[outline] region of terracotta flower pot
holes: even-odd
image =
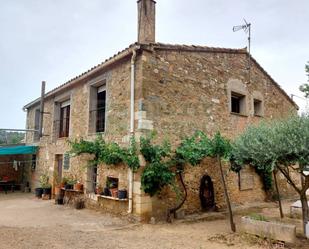
[[[54,191],[55,196],[56,195],[60,195],[61,193],[61,186],[55,186]]]
[[[118,189],[116,188],[112,189],[110,189],[111,193],[111,196],[115,198],[118,198]]]
[[[74,190],[78,191],[82,191],[83,189],[83,184],[79,183],[75,183],[77,184],[74,184]]]

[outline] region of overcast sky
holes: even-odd
[[[40,95],[40,82],[45,79],[48,91],[85,71],[121,50],[137,40],[137,11],[136,0],[0,0],[0,128],[25,128],[25,114],[22,110],[23,106]],[[241,31],[233,33],[232,26],[243,24],[243,18],[252,23],[252,54],[264,68],[283,88],[289,94],[303,95],[298,91],[299,85],[308,81],[303,67],[309,59],[309,0],[257,0],[253,1],[243,0],[157,0],[157,41],[167,43],[204,45],[209,46],[233,48],[239,48],[247,46],[246,34]],[[300,99],[295,99],[300,106],[304,106],[306,102]]]

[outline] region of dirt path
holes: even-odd
[[[52,201],[48,201],[36,200],[32,195],[10,194],[6,196],[0,193],[0,249],[37,249],[42,248],[46,249],[53,248],[57,249],[84,248],[102,248],[106,249],[113,248],[145,248],[149,249],[160,248],[192,248],[200,249],[204,248],[221,249],[229,248],[232,249],[248,249],[267,248],[236,240],[233,237],[231,241],[225,241],[225,236],[229,237],[229,227],[227,221],[223,220],[215,221],[211,221],[189,224],[162,224],[154,225],[130,224],[126,219],[122,219],[105,214],[99,213],[89,210],[76,210],[66,207],[54,205]],[[213,239],[209,240],[212,236],[213,238],[220,237],[219,241],[225,243],[220,243]]]

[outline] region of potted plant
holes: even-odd
[[[67,185],[68,179],[67,177],[62,177],[61,184],[60,183],[61,187],[61,188],[65,188],[66,183]]]
[[[49,176],[46,174],[44,174],[40,176],[40,184],[42,189],[42,193],[45,198],[48,197],[48,199],[51,199],[51,184],[49,182]]]
[[[123,190],[118,190],[118,198],[121,199],[126,199],[127,197],[127,190],[125,189],[121,189]]]
[[[83,189],[83,184],[79,181],[77,181],[74,185],[74,190],[78,191],[82,191]]]
[[[68,178],[66,184],[65,183],[65,188],[66,190],[71,189],[73,189],[74,185],[76,182],[77,181],[71,178]]]
[[[42,198],[43,190],[40,186],[39,188],[35,188],[35,196],[38,198]]]

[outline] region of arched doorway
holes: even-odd
[[[201,178],[200,183],[200,187],[199,196],[200,198],[202,211],[215,211],[216,209],[215,200],[213,183],[211,178],[209,175],[205,175]]]

